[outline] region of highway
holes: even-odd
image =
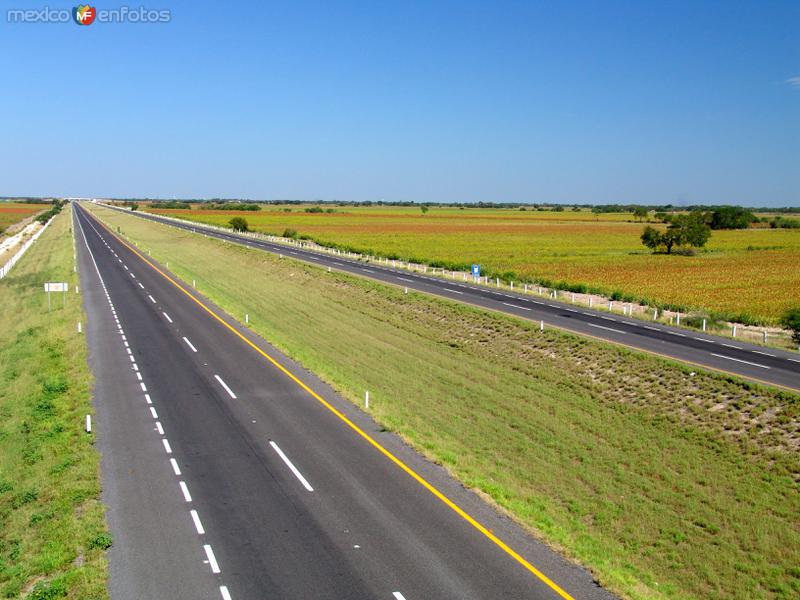
[[[201,224],[172,221],[152,214],[126,211],[130,214],[189,231],[201,232],[209,236],[260,249],[287,257],[334,269],[520,317],[579,334],[596,338],[769,385],[800,391],[800,354],[789,352],[680,328],[585,308],[553,300],[516,293],[507,289],[494,289],[457,280],[451,281],[442,278],[390,267],[384,264],[367,263],[342,256],[252,238],[205,227]]]
[[[95,427],[101,459],[103,498],[114,542],[109,552],[111,598],[118,599],[388,599],[611,599],[589,574],[541,544],[447,475],[444,469],[428,462],[308,372],[115,236],[76,202],[72,205],[91,366],[94,376]]]

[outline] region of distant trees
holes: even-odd
[[[672,217],[666,231],[661,231],[649,226],[645,227],[640,239],[644,245],[654,252],[664,249],[667,254],[672,254],[673,248],[682,246],[695,247],[703,247],[707,242],[710,236],[710,227],[706,222],[704,213],[699,210],[688,214],[676,215]]]
[[[64,201],[54,200],[50,209],[47,211],[37,216],[35,220],[43,224],[44,224],[48,221],[55,216],[60,213],[61,209],[64,204]]]
[[[325,211],[319,206],[312,206],[314,207],[305,208],[304,212],[309,213],[322,213]]]
[[[741,207],[729,206],[724,206],[716,209],[711,213],[708,222],[711,228],[715,230],[730,229],[745,229],[758,220],[751,211]]]
[[[424,204],[420,206],[420,209],[423,215],[427,213],[429,211],[429,207],[426,205]]]
[[[229,220],[229,225],[236,231],[244,232],[249,231],[249,226],[247,220],[243,217],[236,216]]]
[[[187,210],[192,208],[191,204],[187,202],[179,201],[158,201],[152,203],[151,207],[157,209],[182,209]]]
[[[648,217],[649,211],[645,207],[641,206],[634,207],[633,214],[634,218],[636,218],[640,221]]]
[[[262,209],[258,204],[250,203],[232,202],[216,203],[203,204],[203,209],[210,210],[227,210],[250,211],[258,211]]]
[[[775,218],[769,221],[769,228],[800,229],[800,220],[794,219],[787,219],[780,216],[776,216]]]

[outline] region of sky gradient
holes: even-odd
[[[0,99],[0,195],[288,199],[623,203],[729,203],[762,206],[800,206],[800,2],[569,2],[221,3],[146,1],[142,7],[172,10],[167,24],[8,24],[4,2],[0,25],[0,61],[3,84]],[[56,7],[56,3],[16,2],[11,7]]]

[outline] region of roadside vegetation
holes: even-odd
[[[73,247],[69,209],[63,212],[0,284],[0,472],[0,598],[100,600],[107,598],[105,550],[111,541],[106,529],[103,507],[100,502],[99,457],[93,446],[93,436],[83,431],[85,415],[91,413],[91,381],[84,338],[76,333],[77,321],[86,322],[81,306],[81,296],[73,292],[79,278],[73,271]],[[42,287],[46,281],[67,282],[71,288],[63,309],[61,294],[53,294],[51,313]]]
[[[747,229],[715,229],[705,245],[695,250],[693,256],[672,256],[653,254],[641,245],[642,219],[657,225],[673,213],[627,213],[581,210],[473,208],[431,206],[426,214],[419,207],[345,206],[330,215],[320,207],[263,205],[261,211],[249,213],[247,219],[251,230],[278,235],[289,229],[299,239],[311,239],[325,246],[467,271],[473,262],[481,265],[483,275],[521,282],[525,281],[578,293],[594,293],[629,302],[642,302],[658,308],[684,312],[701,311],[711,319],[744,323],[776,325],[786,310],[792,307],[800,296],[800,229],[773,227],[765,222]],[[239,213],[187,207],[183,210],[163,210],[163,202],[145,210],[222,226]],[[719,225],[736,221],[723,211]],[[779,218],[770,214],[762,218],[773,220]]]
[[[800,397],[689,368],[665,360],[553,330],[540,332],[535,324],[344,275],[182,231],[93,205],[91,210],[185,280],[196,280],[198,289],[232,315],[250,314],[250,327],[337,388],[343,396],[360,405],[364,390],[370,390],[370,412],[374,417],[552,545],[591,568],[602,583],[626,597],[638,599],[732,598],[741,600],[795,598],[800,592]]]

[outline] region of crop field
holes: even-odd
[[[11,225],[36,214],[51,206],[50,205],[32,204],[8,202],[0,202],[0,235]]]
[[[729,598],[746,600],[796,597],[800,589],[800,543],[798,482],[800,477],[799,397],[684,367],[665,360],[553,330],[540,333],[535,324],[384,285],[196,235],[92,205],[93,212],[186,281],[196,280],[198,289],[231,315],[250,315],[249,327],[323,378],[354,403],[361,403],[363,390],[371,390],[370,412],[384,428],[394,431],[569,556],[589,566],[603,584],[631,599]]]
[[[224,225],[234,216],[245,217],[253,230],[280,235],[289,228],[318,242],[358,251],[463,269],[472,263],[480,263],[485,274],[525,281],[567,285],[586,285],[589,291],[612,294],[682,310],[705,310],[721,317],[761,323],[775,323],[783,312],[800,299],[800,230],[762,228],[713,232],[707,247],[695,256],[652,255],[638,240],[644,225],[625,213],[595,215],[588,211],[565,212],[506,209],[467,209],[431,207],[426,215],[417,208],[379,207],[334,207],[334,213],[306,213],[303,206],[266,206],[257,212],[203,210],[145,209],[209,224]]]

